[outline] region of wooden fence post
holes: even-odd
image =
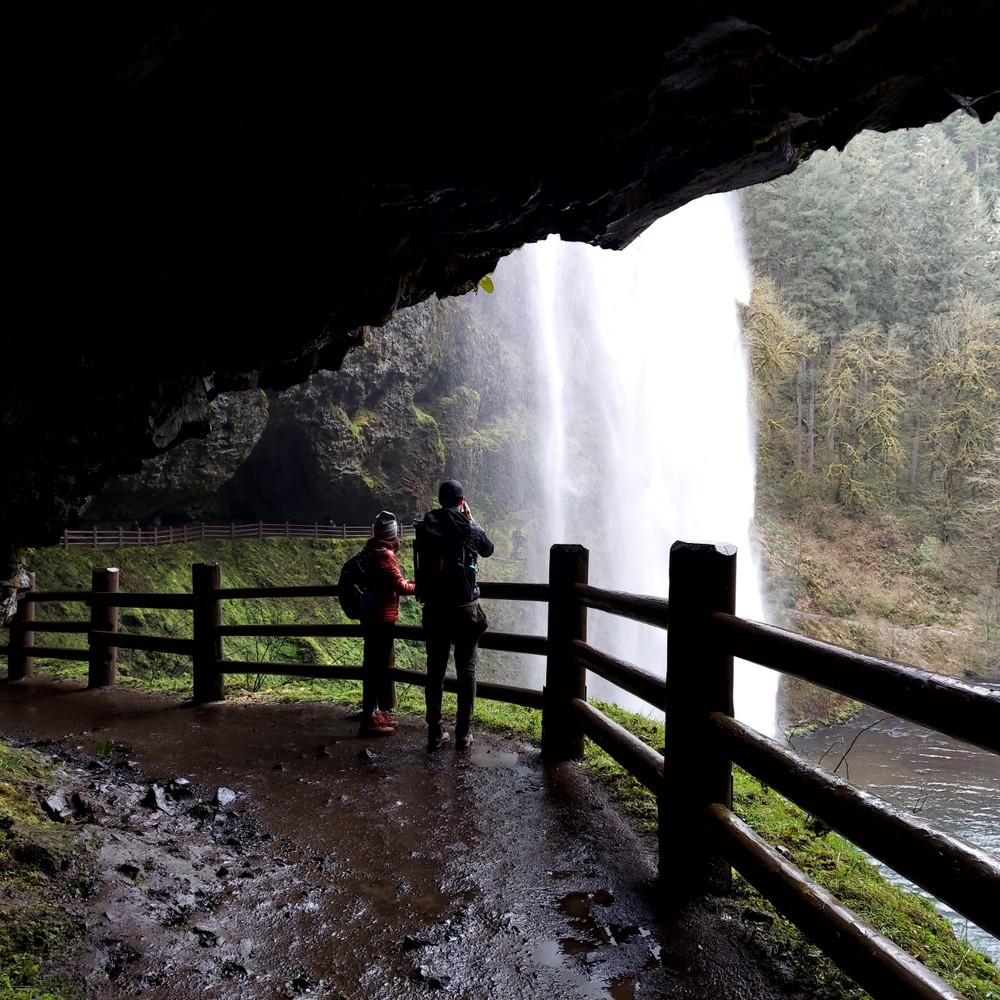
[[[665,723],[664,786],[658,809],[660,883],[668,895],[681,898],[728,891],[731,884],[731,866],[713,850],[707,831],[709,803],[732,807],[732,764],[711,750],[706,722],[709,711],[733,713],[733,656],[726,654],[712,632],[708,616],[717,612],[735,613],[736,551],[735,545],[676,541],[671,547],[670,566]]]
[[[22,598],[17,601],[15,613],[10,624],[8,658],[8,679],[12,681],[24,679],[33,675],[33,658],[28,651],[34,644],[35,633],[30,627],[35,618],[35,602],[26,600]],[[36,581],[34,573],[28,573],[28,590],[34,590]]]
[[[217,563],[192,565],[192,590],[194,599],[193,616],[193,631],[194,649],[192,673],[194,703],[225,700],[224,674],[218,666],[223,657],[222,638],[218,630],[222,623],[221,603],[216,592],[221,588],[221,566]]]
[[[587,640],[587,610],[573,592],[573,584],[588,582],[589,551],[581,545],[553,545],[550,550],[548,619],[547,630],[549,644],[543,700],[542,735],[541,747],[543,759],[557,761],[582,758],[584,750],[584,733],[581,725],[568,710],[568,702],[575,698],[586,700],[586,669],[574,661],[569,642],[575,639]]]
[[[96,688],[115,685],[117,677],[117,647],[106,640],[95,640],[93,632],[116,632],[118,624],[118,608],[113,605],[95,602],[91,604],[90,618],[88,684],[88,688]],[[91,591],[96,594],[104,593],[111,594],[117,593],[119,589],[119,571],[117,567],[93,568]]]

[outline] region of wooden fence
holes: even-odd
[[[893,808],[890,804],[821,769],[733,718],[733,658],[741,658],[806,680],[995,753],[1000,753],[1000,696],[965,683],[806,638],[735,616],[736,549],[724,544],[676,542],[670,553],[670,600],[605,590],[588,585],[588,550],[574,545],[552,546],[548,584],[482,583],[483,600],[538,601],[548,604],[546,636],[486,632],[481,646],[546,657],[545,683],[542,691],[480,682],[478,696],[542,709],[542,755],[551,762],[581,758],[586,737],[596,742],[658,797],[660,878],[663,894],[676,900],[728,891],[735,868],[874,998],[961,999],[961,995],[914,958],[879,933],[760,838],[732,810],[732,766],[738,765],[994,936],[1000,936],[1000,860]],[[226,600],[336,596],[336,586],[223,589],[219,563],[194,565],[191,595],[119,594],[117,569],[94,569],[91,591],[24,592],[7,648],[9,680],[30,676],[34,657],[87,660],[89,687],[115,684],[117,649],[139,649],[191,656],[193,697],[199,703],[225,698],[225,674],[249,672],[325,678],[362,678],[361,667],[228,660],[223,653],[226,636],[361,636],[360,624],[224,626],[222,608]],[[666,629],[669,669],[662,680],[587,644],[587,617],[589,608]],[[586,673],[592,671],[665,713],[665,746],[661,755],[587,702]],[[116,629],[120,608],[178,608],[192,611],[191,640],[123,634]],[[90,607],[90,620],[46,625],[34,618],[37,603],[80,599]],[[75,650],[35,645],[36,631],[86,633],[88,647]],[[427,674],[393,667],[392,679],[423,686]],[[399,626],[400,640],[423,641],[420,627]]]
[[[349,525],[330,522],[307,524],[296,524],[288,522],[251,522],[214,525],[201,523],[167,526],[137,526],[130,528],[91,527],[86,529],[64,530],[59,545],[65,548],[114,548],[199,542],[209,540],[224,540],[258,539],[270,537],[330,539],[367,538],[372,536],[372,525]],[[405,536],[413,533],[413,526],[400,523],[400,535]]]

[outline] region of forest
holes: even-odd
[[[781,494],[826,496],[857,514],[889,505],[921,504],[929,515],[928,531],[942,541],[979,539],[1000,568],[1000,316],[1000,127],[982,127],[963,116],[955,116],[942,126],[882,135],[863,133],[842,152],[819,152],[790,177],[748,190],[743,199],[746,230],[756,284],[743,318],[752,359],[752,382],[758,429],[757,454],[760,479]]]
[[[984,642],[976,669],[995,673],[999,663],[998,606],[1000,571],[1000,124],[982,126],[962,113],[939,125],[883,135],[863,132],[844,149],[818,152],[789,177],[743,191],[741,202],[754,285],[751,299],[742,309],[755,420],[759,529],[767,536],[772,521],[780,524],[786,544],[804,531],[814,540],[826,533],[841,550],[841,570],[849,571],[853,546],[864,549],[863,562],[881,567],[869,612],[899,624],[963,624]],[[849,615],[864,604],[864,572],[850,595],[842,580],[827,589],[824,611]],[[897,602],[885,596],[907,575],[926,584]],[[807,608],[800,592],[776,603]]]

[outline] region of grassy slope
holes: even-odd
[[[862,855],[838,835],[816,831],[805,814],[739,771],[735,777],[736,811],[772,843],[789,852],[796,863],[880,930],[927,964],[972,1000],[1000,995],[1000,977],[993,962],[967,948],[927,903],[885,883]],[[195,562],[220,562],[224,587],[326,583],[335,581],[341,563],[358,543],[275,540],[106,551],[53,549],[35,553],[30,561],[39,589],[86,588],[92,566],[120,566],[122,592],[190,591],[190,566]],[[797,606],[790,609],[820,616],[803,622],[823,622],[824,638],[843,641],[821,594],[840,595],[853,570],[836,559],[835,539],[763,531],[761,537],[765,568],[770,574],[770,595]],[[734,897],[725,904],[735,914],[756,913],[755,930],[772,949],[789,957],[813,983],[816,1000],[853,1000],[864,996],[743,881],[737,878]],[[256,676],[227,679],[228,696],[261,699],[325,699],[356,706],[360,699],[360,685]],[[584,765],[613,788],[623,806],[648,833],[655,831],[656,805],[651,794],[590,743]],[[124,683],[189,693],[189,679],[184,661],[123,651],[120,672]],[[482,700],[477,705],[477,725],[538,741],[540,734],[539,712]],[[338,647],[337,641],[297,640],[285,649],[257,647],[256,654],[282,661],[358,662],[357,649]],[[249,602],[237,615],[245,620],[338,620],[339,610],[328,601],[316,603],[303,599],[284,609]],[[123,613],[122,628],[186,635],[185,613],[148,611]],[[663,746],[663,726],[605,705],[610,715],[657,749]],[[855,542],[857,564],[887,574],[901,557],[880,538],[866,556]],[[400,713],[422,714],[422,689],[399,684]],[[935,597],[935,606],[948,610],[945,581],[921,583],[919,566],[913,582]],[[48,607],[38,618],[80,618],[80,607]],[[926,598],[899,597],[900,608],[910,608]],[[400,655],[420,665],[419,651],[400,649]],[[233,651],[226,642],[229,656],[253,658],[253,650]],[[86,673],[82,664],[58,668],[78,676]],[[404,617],[415,618],[418,609],[411,601],[404,609]],[[850,614],[866,614],[864,606],[852,601]],[[50,673],[55,665],[42,662],[38,668]],[[872,551],[887,553],[874,562]],[[403,549],[404,570],[408,565],[408,553]]]
[[[764,590],[772,621],[802,634],[937,673],[974,680],[1000,680],[1000,591],[993,568],[967,549],[939,543],[924,533],[921,512],[907,511],[874,516],[862,522],[846,517],[837,506],[812,500],[800,516],[780,514],[768,509],[758,513],[756,525]],[[785,679],[782,685],[782,727],[790,729],[852,709],[848,702],[800,681]]]

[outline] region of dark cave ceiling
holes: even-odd
[[[381,325],[398,307],[467,291],[512,249],[551,234],[610,248],[623,248],[657,218],[702,195],[731,190],[781,176],[819,148],[842,147],[862,129],[887,131],[941,120],[960,108],[988,122],[1000,107],[1000,71],[995,49],[1000,19],[996,2],[849,2],[822,8],[773,3],[618,3],[611,18],[586,18],[581,7],[431,5],[225,4],[196,2],[59,7],[25,4],[8,19],[6,57],[8,259],[2,390],[0,541],[14,566],[18,547],[49,544],[107,478],[205,428],[206,405],[215,393],[235,387],[288,387],[323,369],[336,370],[365,327]]]

